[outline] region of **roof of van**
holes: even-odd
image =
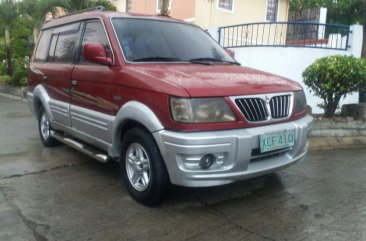
[[[45,29],[70,23],[82,20],[96,18],[102,18],[100,19],[116,17],[125,18],[136,18],[143,19],[160,20],[176,22],[181,22],[188,23],[183,21],[171,18],[171,17],[159,15],[152,15],[138,14],[126,13],[106,11],[86,11],[84,12],[61,16],[61,17],[53,19],[47,22],[43,25],[42,29]]]

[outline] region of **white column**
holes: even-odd
[[[361,57],[362,44],[363,38],[363,26],[361,25],[352,25],[350,28],[351,32],[349,40],[348,45],[351,46],[348,50],[352,55],[359,58],[360,57]]]
[[[327,8],[322,8],[324,7],[320,8],[320,13],[319,24],[326,24],[327,14]],[[318,32],[318,39],[324,39],[325,30],[325,26],[320,26]]]

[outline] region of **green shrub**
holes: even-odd
[[[16,70],[11,78],[11,85],[17,86],[21,86],[21,82],[22,78],[26,78],[27,74],[27,71],[25,70],[17,70],[17,72]]]
[[[324,117],[333,117],[336,109],[342,96],[346,96],[350,92],[356,91],[363,87],[366,82],[366,60],[353,57],[354,56],[345,56],[337,55],[335,56],[327,57],[316,60],[313,64],[306,68],[302,75],[305,83],[314,93],[317,96],[323,99],[323,103],[319,105],[325,112]]]
[[[0,66],[0,75],[6,75],[7,73],[7,61],[4,61]]]
[[[25,62],[21,60],[23,59],[18,59],[14,58],[13,61],[13,74],[17,71],[24,69],[19,63],[20,62]],[[6,75],[7,73],[8,63],[9,62],[5,60],[0,66],[0,75]]]
[[[20,80],[20,86],[26,86],[28,82],[28,78],[26,77],[22,77]]]
[[[8,84],[6,85],[10,84],[11,80],[11,77],[7,75],[0,75],[0,84]]]
[[[19,63],[19,60],[17,59],[13,59],[13,76],[14,74],[14,73],[22,69]]]

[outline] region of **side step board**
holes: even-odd
[[[61,134],[58,133],[54,131],[51,131],[51,136],[57,140],[91,157],[102,163],[106,163],[108,162],[110,158],[105,154],[100,151],[89,146],[76,140],[69,138],[65,137]]]

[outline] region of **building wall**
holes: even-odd
[[[233,11],[229,12],[218,8],[218,0],[213,0],[211,4],[209,0],[171,0],[171,11],[170,15],[171,17],[183,20],[188,20],[206,29],[213,26],[223,26],[246,23],[257,22],[261,22],[265,21],[267,4],[267,0],[234,0],[234,6]],[[140,13],[152,15],[158,14],[157,7],[157,0],[132,0],[130,13]],[[278,21],[287,21],[289,2],[291,0],[279,0]]]
[[[173,18],[175,18],[183,20],[194,20],[195,10],[195,6],[196,0],[171,0],[171,4],[170,15]],[[157,7],[158,1],[156,0],[132,0],[130,13],[141,13],[145,14],[154,15],[159,14]]]
[[[218,0],[214,0],[212,4],[207,0],[197,0],[195,12],[196,18],[195,24],[196,24],[206,29],[213,26],[223,26],[239,24],[245,23],[260,22],[265,22],[266,18],[267,0],[233,0],[234,7],[232,12],[226,11],[218,8]],[[278,21],[287,21],[289,2],[289,0],[279,0]]]

